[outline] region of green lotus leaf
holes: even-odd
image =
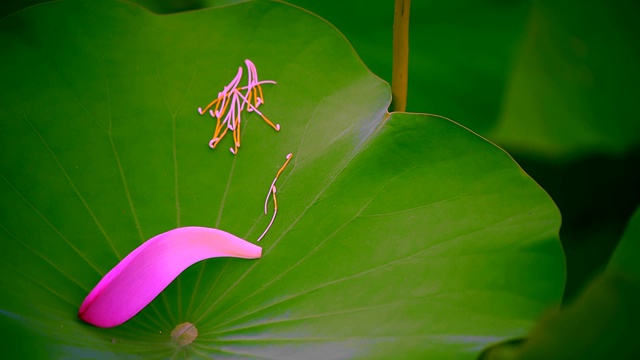
[[[507,91],[504,111],[496,128],[486,134],[490,139],[510,149],[558,159],[578,157],[586,153],[605,153],[618,155],[637,148],[640,143],[640,122],[636,120],[640,107],[636,100],[640,75],[637,64],[640,59],[640,52],[635,40],[639,28],[636,19],[637,3],[591,3],[579,12],[574,11],[585,3],[578,1],[569,1],[559,5],[556,1],[534,0],[526,37],[523,41],[522,49],[510,78],[510,84]],[[601,25],[596,30],[592,25],[597,22]]]
[[[64,358],[305,358],[412,358],[473,359],[485,346],[527,333],[541,312],[559,302],[564,282],[564,259],[557,235],[561,219],[551,199],[505,152],[448,119],[420,114],[388,114],[390,87],[367,70],[343,36],[326,22],[309,13],[279,2],[259,1],[172,15],[155,15],[139,6],[113,1],[59,1],[27,8],[0,21],[2,48],[0,57],[1,181],[0,327],[9,357]],[[102,276],[132,250],[152,236],[179,226],[211,226],[255,242],[272,218],[262,209],[269,187],[289,152],[295,155],[278,180],[278,216],[261,243],[265,255],[259,260],[209,259],[190,267],[145,309],[124,325],[104,330],[84,323],[76,317],[80,303]],[[208,147],[217,121],[195,111],[215,98],[247,58],[256,64],[261,80],[277,80],[277,85],[265,84],[261,112],[282,127],[277,133],[254,112],[243,115],[241,148],[235,156],[227,150],[233,143],[227,136],[215,150]],[[172,330],[186,321],[197,327],[197,337],[191,342],[172,340]],[[179,328],[173,339],[184,336]]]

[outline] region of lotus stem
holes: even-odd
[[[411,0],[395,0],[393,31],[393,51],[392,74],[392,101],[391,110],[395,112],[402,112],[406,110],[408,78],[409,40],[409,28],[410,6]]]

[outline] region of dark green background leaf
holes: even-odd
[[[466,0],[444,1],[421,0],[411,2],[409,80],[407,111],[437,114],[451,118],[477,132],[483,134],[494,127],[501,113],[504,94],[513,61],[517,53],[524,31],[529,9],[529,1],[470,1]],[[361,58],[374,73],[391,83],[392,51],[393,0],[358,0],[340,1],[292,0],[291,2],[324,17],[345,34]]]
[[[510,80],[505,109],[497,129],[487,134],[491,139],[511,149],[529,152],[554,158],[574,157],[589,153],[624,154],[640,144],[640,105],[637,100],[640,90],[640,70],[637,65],[640,60],[640,48],[637,43],[638,25],[636,15],[640,9],[635,1],[608,2],[604,1],[565,1],[535,0],[533,4],[527,32],[518,61]]]
[[[638,208],[630,222],[606,270],[591,282],[577,300],[558,313],[548,314],[532,333],[530,338],[519,348],[512,348],[507,351],[502,348],[494,349],[484,360],[504,360],[515,359],[519,360],[552,359],[636,359],[640,357],[640,350],[636,343],[637,333],[633,330],[640,319],[640,311],[637,306],[640,301],[640,264],[637,260],[640,255],[640,208]]]
[[[557,236],[560,219],[553,202],[506,153],[458,125],[443,118],[412,114],[387,114],[389,87],[365,68],[344,38],[323,20],[284,4],[261,1],[169,16],[152,15],[140,7],[106,0],[94,3],[63,1],[30,8],[0,22],[0,36],[3,43],[1,82],[2,153],[10,155],[1,160],[2,232],[0,326],[15,354],[56,357],[166,356],[183,354],[190,357],[335,358],[433,357],[443,359],[472,359],[485,345],[526,333],[542,310],[559,302],[564,282],[563,256]],[[261,260],[212,259],[191,267],[142,313],[121,327],[99,330],[76,319],[77,308],[90,289],[119,259],[149,237],[178,226],[195,225],[217,227],[253,241],[270,221],[261,210],[271,179],[290,151],[296,156],[279,181],[279,216],[263,243],[265,255]],[[246,57],[254,60],[263,78],[278,80],[278,85],[265,87],[266,104],[260,109],[283,127],[277,134],[254,115],[245,118],[241,154],[232,156],[224,145],[213,151],[206,146],[215,127],[211,118],[198,116],[195,109],[207,103],[230,79]],[[180,349],[169,340],[170,329],[187,320],[197,325],[200,335],[193,344]]]

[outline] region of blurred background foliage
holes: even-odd
[[[637,260],[637,256],[640,252],[640,208],[639,206],[627,226],[623,236],[604,270],[591,281],[572,302],[561,309],[549,311],[538,323],[525,340],[511,340],[497,346],[490,347],[484,351],[478,360],[560,360],[567,359],[598,360],[602,359],[615,360],[640,359],[640,349],[637,345],[635,328],[640,316],[640,264]]]
[[[502,0],[454,0],[450,1],[414,0],[411,7],[408,111],[438,114],[452,119],[506,149],[533,178],[549,193],[560,209],[563,217],[561,236],[566,254],[568,276],[564,302],[570,301],[606,264],[633,211],[640,202],[640,90],[640,47],[637,39],[640,23],[636,21],[640,3],[633,0],[604,1]],[[342,32],[371,71],[387,81],[391,81],[391,64],[393,0],[289,0],[288,2],[318,14]],[[155,12],[163,14],[242,2],[248,0],[131,0]],[[43,0],[3,1],[0,7],[0,18]]]

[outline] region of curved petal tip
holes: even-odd
[[[208,258],[219,257],[232,257],[254,259],[262,257],[262,248],[221,230],[203,227],[182,227],[165,232],[150,239],[135,249],[102,278],[81,304],[78,315],[82,320],[99,327],[113,327],[126,322],[144,308],[184,270],[195,263]]]

